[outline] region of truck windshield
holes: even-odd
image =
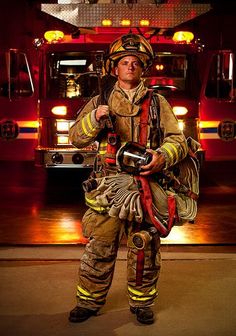
[[[186,86],[187,61],[186,55],[175,54],[169,53],[157,53],[154,61],[151,67],[145,75],[145,81],[148,86],[158,91],[164,95],[168,95],[168,92],[179,91],[184,91]]]
[[[92,53],[78,52],[64,52],[62,53],[53,53],[49,55],[49,65],[48,72],[47,76],[49,85],[47,87],[47,96],[54,99],[61,98],[76,98],[81,97],[88,98],[94,96],[98,91],[98,84],[100,72],[97,68],[95,63],[96,59]]]
[[[214,98],[227,100],[231,100],[235,98],[236,83],[235,80],[236,80],[235,73],[236,69],[235,64],[235,57],[234,53],[225,51],[227,52],[223,52],[213,55],[213,56],[209,73],[207,80],[205,92],[205,96],[208,98]]]
[[[0,96],[7,97],[10,99],[33,96],[32,95],[34,91],[33,83],[26,54],[15,49],[10,49],[9,51],[0,53]]]

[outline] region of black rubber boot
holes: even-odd
[[[138,321],[143,324],[153,324],[154,322],[154,316],[153,312],[150,307],[130,307],[130,311],[134,314],[136,314],[137,321]]]
[[[78,323],[82,322],[86,320],[92,316],[93,316],[97,314],[97,311],[92,310],[85,308],[76,306],[70,313],[69,317],[69,321],[74,323]]]

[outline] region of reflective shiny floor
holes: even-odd
[[[46,171],[41,168],[36,168],[32,162],[0,162],[0,186],[1,190],[0,197],[0,245],[28,245],[61,244],[80,244],[86,242],[81,233],[81,221],[85,208],[81,183],[88,175],[90,171],[84,170],[80,171],[75,169],[64,171],[57,169]],[[216,164],[210,163],[204,165],[201,174],[201,179],[198,217],[194,224],[188,224],[181,227],[175,227],[167,238],[162,239],[162,244],[194,244],[205,245],[209,244],[224,245],[236,245],[236,162]]]

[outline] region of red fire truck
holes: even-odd
[[[37,101],[34,92],[34,86],[29,64],[26,54],[19,50],[15,49],[11,49],[4,52],[0,52],[0,154],[0,160],[34,160],[34,149],[37,143],[38,125],[36,108],[37,106]]]
[[[92,166],[97,149],[96,143],[84,149],[78,149],[71,145],[68,138],[68,131],[80,110],[89,99],[100,92],[105,75],[103,67],[103,61],[109,45],[113,40],[130,31],[141,34],[148,38],[153,47],[155,54],[155,61],[144,78],[148,86],[153,88],[166,97],[172,105],[186,136],[191,136],[198,140],[199,136],[198,121],[198,103],[197,99],[199,87],[197,81],[196,56],[202,47],[193,39],[193,35],[186,32],[173,35],[173,27],[209,10],[209,5],[192,4],[189,0],[179,9],[179,1],[171,0],[159,5],[151,3],[139,4],[134,3],[128,4],[114,2],[93,4],[78,3],[64,4],[42,4],[42,11],[68,22],[80,28],[71,36],[64,35],[61,31],[49,31],[41,38],[34,40],[39,54],[39,139],[35,157],[36,164],[48,168],[69,167],[86,168]]]
[[[202,147],[206,149],[206,161],[227,161],[236,160],[236,77],[236,61],[235,52],[231,50],[218,50],[216,51],[211,51],[204,55],[204,61],[207,65],[203,80],[200,98],[199,112],[200,114],[200,139]]]
[[[103,64],[104,54],[108,47],[102,40],[106,38],[106,34],[94,35],[83,35],[78,38],[63,35],[60,31],[50,31],[44,35],[50,40],[39,48],[40,63],[39,80],[40,85],[39,92],[40,96],[39,103],[39,144],[36,150],[36,164],[48,167],[88,167],[92,165],[97,148],[96,142],[87,148],[78,150],[70,144],[68,137],[68,131],[80,110],[91,97],[99,93],[100,83],[103,78]],[[180,37],[175,34],[176,42],[164,36],[158,37],[154,36],[150,39],[155,53],[155,61],[144,77],[147,85],[166,97],[171,104],[179,120],[180,127],[184,130],[186,136],[191,136],[198,140],[198,102],[196,98],[199,93],[196,68],[196,56],[199,46],[194,43],[183,43],[183,36],[188,33],[179,33],[182,37],[182,43],[177,42]]]

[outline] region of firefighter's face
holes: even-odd
[[[141,61],[135,56],[125,56],[119,61],[116,68],[115,69],[115,73],[117,77],[118,75],[118,80],[120,84],[128,84],[134,87],[140,82],[140,80],[142,73],[143,69]]]

